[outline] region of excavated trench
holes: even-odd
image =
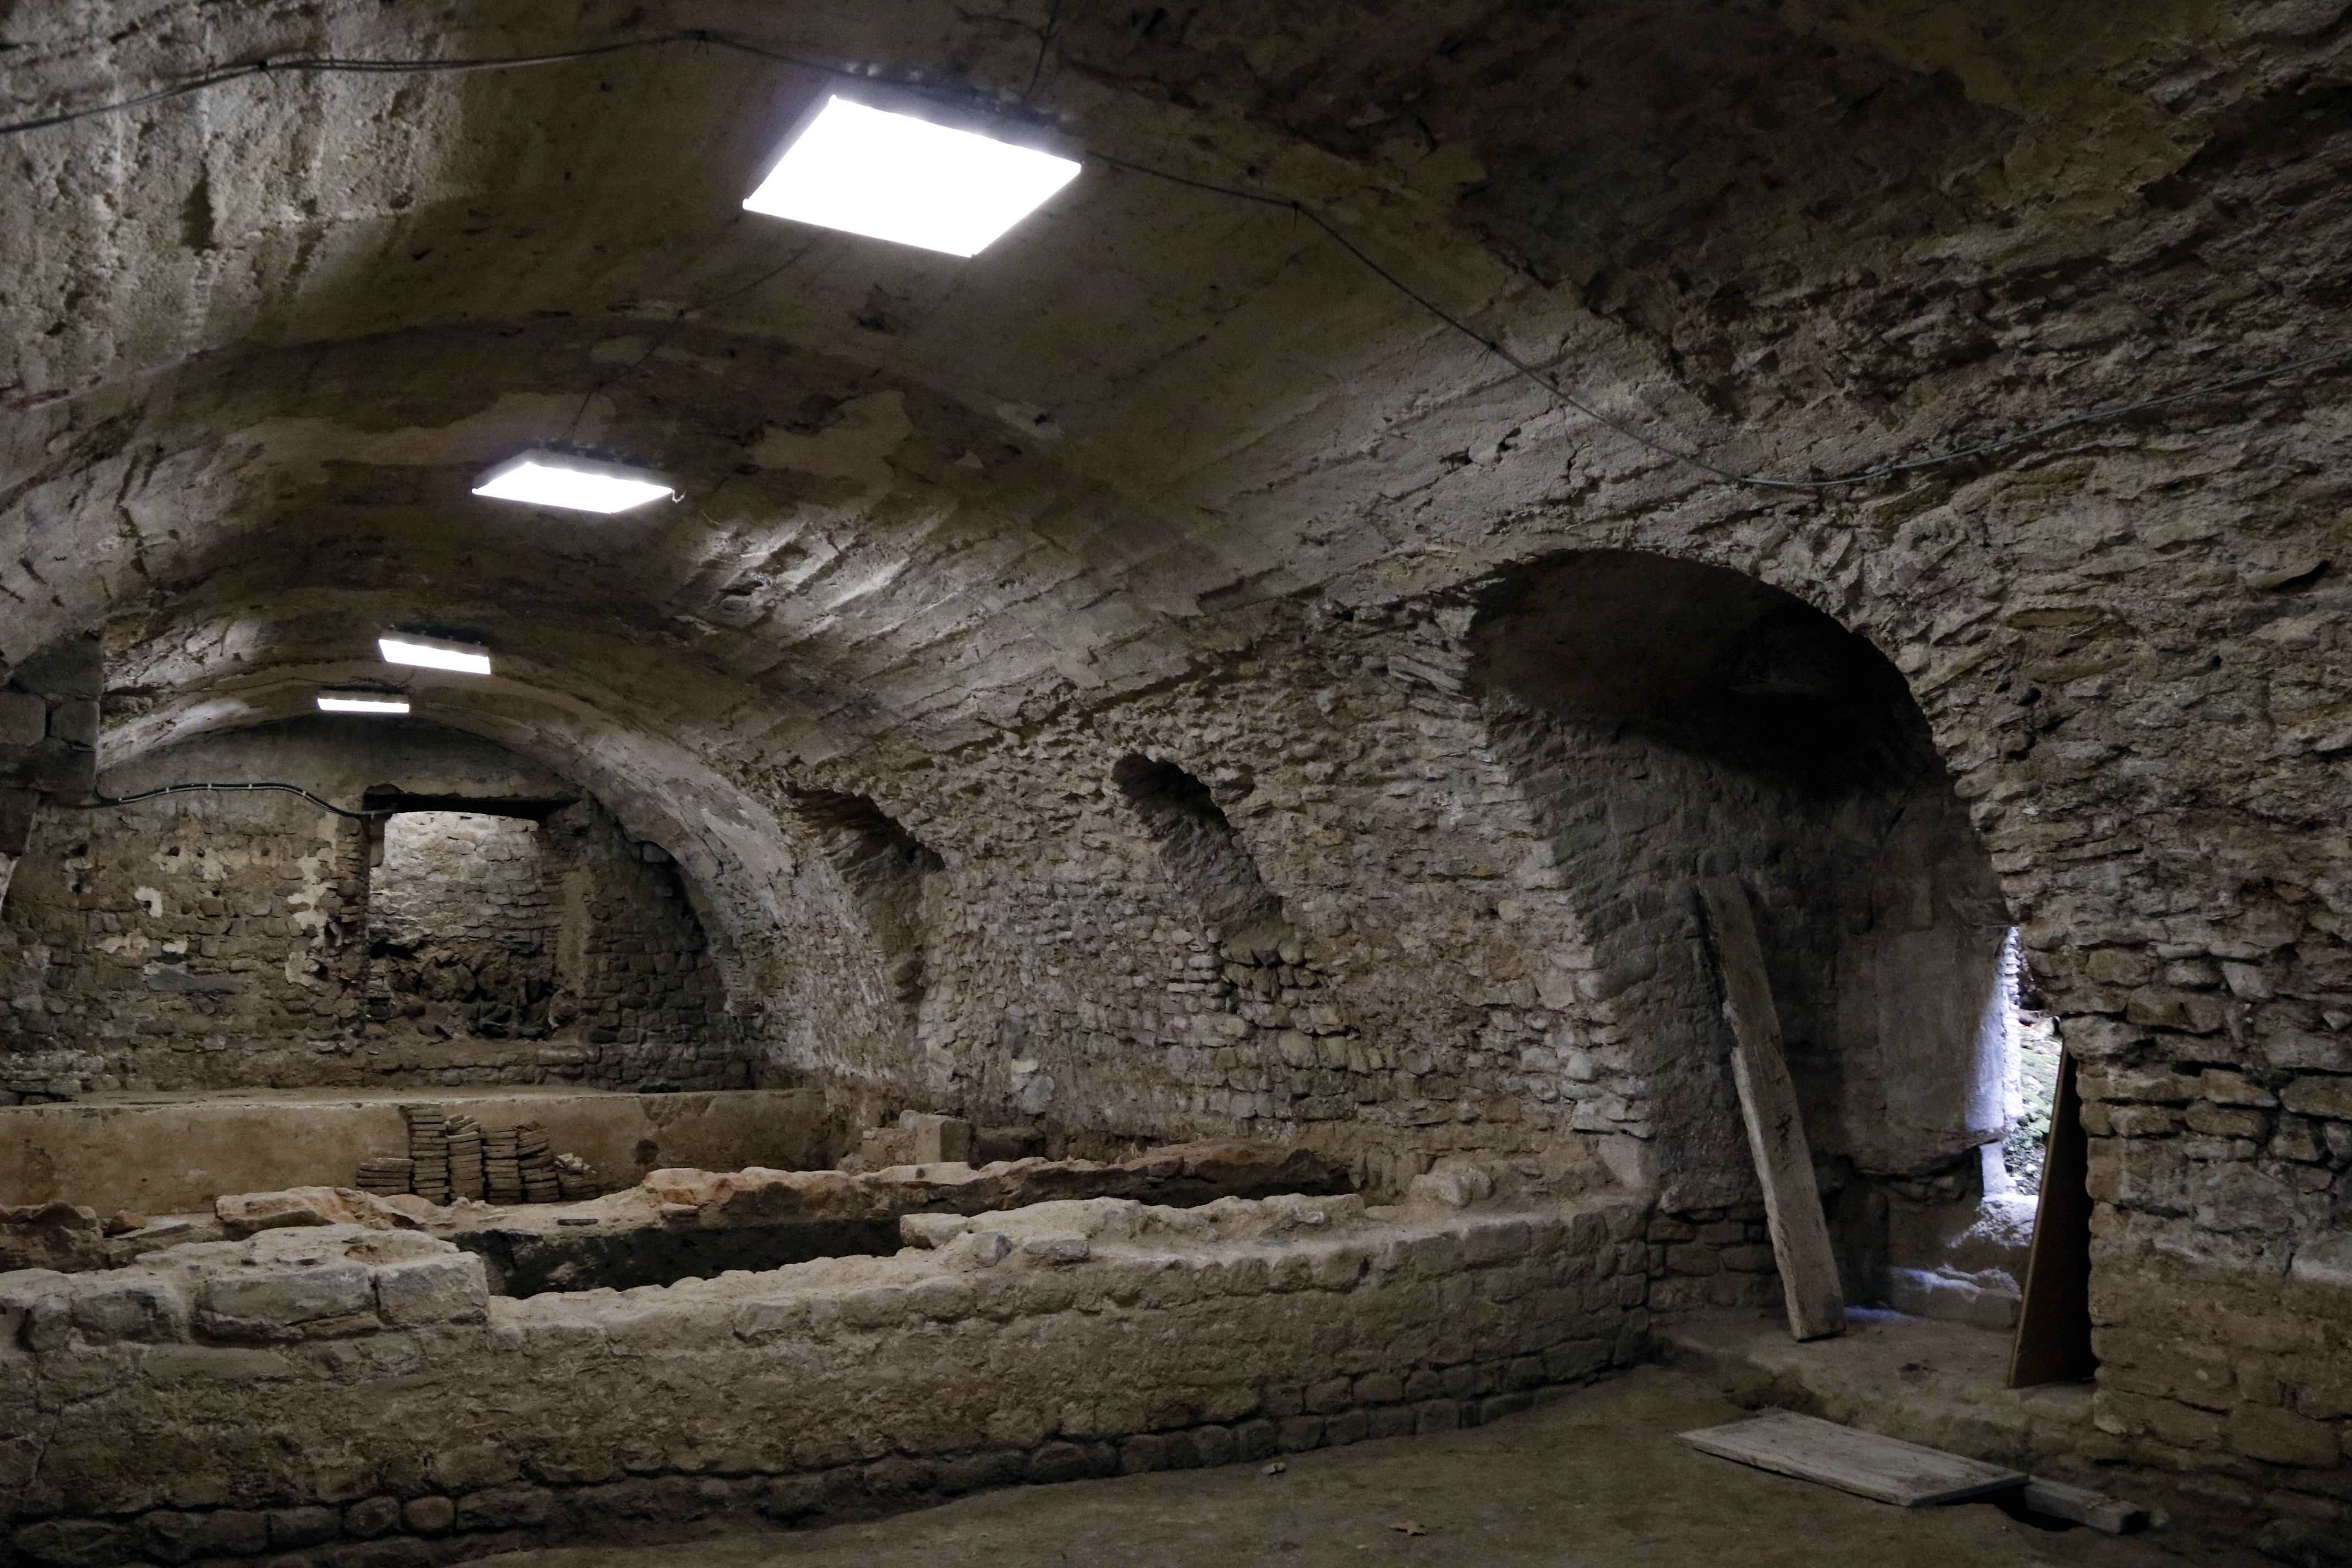
[[[491,1293],[520,1299],[547,1293],[669,1285],[737,1271],[761,1272],[823,1258],[889,1257],[905,1246],[901,1220],[915,1215],[947,1221],[1064,1200],[1117,1196],[1178,1210],[1284,1194],[1330,1195],[1352,1190],[1345,1173],[1335,1164],[1299,1149],[1223,1143],[1170,1146],[1122,1162],[1022,1160],[974,1167],[961,1163],[896,1167],[874,1173],[747,1171],[731,1174],[683,1171],[658,1173],[638,1190],[575,1205],[503,1212],[489,1225],[434,1226],[435,1235],[482,1258]]]
[[[446,1239],[483,1258],[491,1293],[521,1299],[543,1293],[668,1285],[686,1279],[714,1278],[734,1270],[759,1272],[828,1257],[892,1255],[903,1245],[896,1216],[885,1219],[833,1219],[716,1229],[657,1225],[561,1225],[555,1229],[500,1227],[449,1234]]]

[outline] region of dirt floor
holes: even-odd
[[[1253,1464],[1003,1490],[883,1521],[811,1531],[734,1534],[664,1546],[566,1548],[487,1560],[510,1568],[817,1568],[922,1563],[928,1568],[1060,1568],[1110,1563],[1143,1568],[1318,1568],[1395,1560],[1444,1568],[2008,1568],[2053,1563],[2143,1568],[2260,1563],[2241,1542],[2172,1526],[2121,1540],[2080,1528],[2051,1531],[1984,1503],[1906,1510],[1703,1455],[1675,1441],[1676,1432],[1738,1418],[1742,1413],[1701,1379],[1654,1366],[1479,1429],[1373,1442],[1287,1457],[1279,1474]]]

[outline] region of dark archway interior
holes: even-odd
[[[1470,676],[1475,687],[1577,723],[1643,737],[1732,768],[1825,793],[1940,779],[1946,769],[1901,673],[1870,642],[1788,592],[1726,569],[1629,551],[1564,555],[1514,571],[1484,595]]]

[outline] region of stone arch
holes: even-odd
[[[1488,585],[1468,633],[1467,689],[1486,705],[1496,746],[1548,833],[1549,871],[1591,931],[1592,973],[1582,984],[1597,1026],[1645,1093],[1649,1165],[1670,1212],[1736,1207],[1753,1197],[1737,1106],[1723,1066],[1725,1035],[1691,891],[1698,876],[1734,876],[1752,896],[1817,1162],[1832,1168],[1835,1213],[1855,1300],[1885,1300],[1892,1266],[1931,1261],[1928,1209],[1976,1212],[1984,1145],[1997,1143],[2007,1126],[2004,951],[2011,921],[1992,866],[1902,676],[1870,642],[1789,593],[1727,569],[1658,554],[1597,550],[1556,555],[1511,570]]]
[[[1132,752],[1113,767],[1111,780],[1154,841],[1173,879],[1197,905],[1206,924],[1222,931],[1229,943],[1244,946],[1278,946],[1286,927],[1281,897],[1265,885],[1255,860],[1206,784],[1177,763]]]

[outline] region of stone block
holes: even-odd
[[[2352,1121],[2352,1078],[2325,1077],[2305,1077],[2289,1083],[2280,1096],[2281,1103],[2289,1110],[2305,1115]]]
[[[1213,1468],[1234,1462],[1240,1456],[1237,1439],[1232,1428],[1213,1424],[1196,1427],[1189,1434],[1192,1449],[1202,1467]]]
[[[84,1340],[93,1343],[123,1342],[159,1342],[185,1339],[191,1314],[186,1296],[179,1282],[164,1275],[125,1272],[119,1275],[97,1275],[73,1291],[69,1310],[70,1322]]]
[[[1142,1434],[1129,1438],[1118,1445],[1120,1474],[1148,1473],[1173,1468],[1169,1460],[1172,1442],[1166,1435]]]
[[[1079,1444],[1066,1442],[1053,1442],[1041,1446],[1029,1458],[1026,1479],[1036,1485],[1093,1478],[1116,1473],[1118,1462],[1117,1450],[1108,1444]]]
[[[315,1505],[269,1510],[265,1517],[267,1538],[273,1550],[294,1550],[320,1544],[338,1537],[342,1525],[337,1510]]]
[[[1271,1418],[1259,1417],[1236,1424],[1233,1428],[1236,1458],[1244,1463],[1271,1458],[1278,1449],[1276,1425]]]
[[[1277,1451],[1286,1453],[1306,1451],[1322,1445],[1326,1422],[1319,1416],[1300,1415],[1285,1417],[1276,1424],[1276,1443]]]
[[[457,1503],[447,1496],[427,1495],[408,1500],[402,1507],[402,1521],[407,1530],[419,1535],[433,1536],[445,1533],[452,1528],[457,1516]]]
[[[1303,1408],[1307,1414],[1328,1415],[1347,1409],[1354,1400],[1351,1381],[1344,1377],[1335,1377],[1319,1381],[1307,1386],[1303,1393]]]
[[[0,747],[29,748],[39,743],[47,733],[48,704],[37,693],[0,690]]]
[[[462,1531],[543,1529],[554,1523],[562,1511],[555,1493],[546,1489],[519,1484],[468,1494],[457,1501],[455,1515],[456,1528]]]
[[[900,1117],[900,1126],[911,1134],[911,1163],[968,1163],[974,1154],[974,1132],[971,1123],[960,1118],[904,1111]]]
[[[247,1275],[215,1274],[203,1282],[196,1322],[205,1333],[224,1338],[268,1337],[316,1322],[373,1317],[373,1283],[367,1267],[356,1261]]]
[[[468,1252],[411,1259],[379,1268],[373,1270],[377,1308],[385,1322],[404,1326],[480,1320],[486,1312],[488,1294],[482,1258]]]
[[[1463,1426],[1461,1406],[1451,1398],[1428,1401],[1414,1406],[1414,1431],[1418,1434],[1454,1430]]]
[[[268,1543],[267,1516],[261,1512],[221,1508],[207,1515],[196,1539],[202,1555],[253,1555],[267,1551]]]
[[[205,1515],[169,1510],[156,1510],[144,1514],[139,1521],[140,1546],[144,1554],[163,1563],[184,1563],[194,1559],[200,1550]]]
[[[87,747],[96,745],[100,725],[100,704],[95,699],[69,698],[58,700],[49,711],[47,729],[49,736],[74,745]]]
[[[2314,1468],[2332,1468],[2341,1457],[2336,1429],[2332,1425],[2275,1407],[2243,1404],[2231,1413],[2228,1422],[2228,1441],[2231,1450],[2244,1457],[2273,1463]]]
[[[376,1496],[351,1503],[344,1508],[341,1521],[341,1533],[355,1539],[369,1540],[383,1535],[398,1527],[401,1521],[402,1509],[398,1500],[388,1496]]]
[[[508,1485],[519,1479],[521,1470],[513,1455],[502,1445],[491,1441],[446,1445],[435,1450],[426,1468],[434,1483],[448,1491],[460,1493]]]
[[[131,1560],[138,1547],[133,1531],[123,1526],[98,1520],[48,1520],[16,1531],[10,1542],[24,1560],[43,1568],[110,1568]]]

